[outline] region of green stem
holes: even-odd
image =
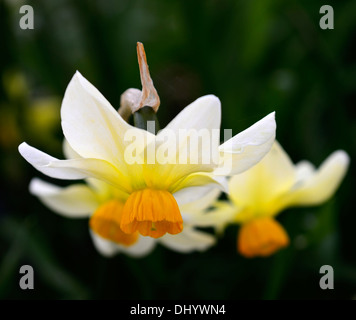
[[[294,255],[294,252],[292,248],[286,248],[281,252],[277,253],[274,258],[274,260],[271,266],[266,288],[263,297],[263,299],[267,300],[271,300],[278,299],[280,293],[287,278],[290,271],[290,267],[292,263]]]
[[[145,106],[133,114],[134,123],[135,127],[143,129],[155,134],[159,131],[159,123],[156,114],[152,108],[148,106]]]

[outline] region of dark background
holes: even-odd
[[[71,1],[67,0],[17,1],[0,1],[0,25],[1,39],[0,62],[1,81],[0,94],[0,196],[0,298],[5,299],[180,299],[356,299],[356,218],[354,195],[356,189],[354,159],[356,151],[356,58],[356,1],[328,1],[334,7],[334,30],[322,30],[319,26],[321,1],[297,0],[227,0],[187,1],[141,0]],[[244,259],[236,251],[237,225],[229,226],[216,246],[204,253],[180,254],[159,246],[147,258],[133,259],[121,254],[110,259],[102,258],[93,247],[88,230],[88,220],[67,219],[53,213],[27,192],[29,181],[40,174],[19,155],[17,147],[23,141],[61,159],[62,134],[59,115],[61,99],[74,71],[78,70],[101,91],[114,107],[118,107],[121,93],[130,87],[141,88],[136,53],[136,41],[144,43],[153,80],[161,99],[159,118],[163,127],[185,106],[200,96],[213,93],[222,101],[222,128],[232,128],[235,135],[272,111],[276,111],[277,138],[295,163],[305,158],[318,166],[333,150],[344,149],[351,156],[351,166],[335,197],[318,207],[288,209],[277,217],[291,236],[291,246],[269,258]],[[35,269],[35,290],[22,291],[19,287],[19,267],[28,263]],[[34,30],[21,30],[19,9],[22,4],[32,4],[35,13]],[[335,275],[335,290],[321,290],[319,268],[326,264],[333,266]]]

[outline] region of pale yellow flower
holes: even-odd
[[[303,161],[294,165],[279,143],[275,142],[269,153],[255,166],[241,174],[232,177],[229,181],[229,201],[218,201],[215,209],[203,215],[197,214],[192,221],[199,226],[215,225],[221,228],[230,223],[236,223],[241,225],[238,237],[238,251],[246,257],[267,256],[288,245],[289,239],[285,229],[273,218],[287,207],[319,205],[328,200],[334,193],[340,184],[346,172],[349,162],[349,157],[346,152],[341,150],[333,152],[323,163],[317,171],[309,161]]]

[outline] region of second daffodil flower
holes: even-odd
[[[212,95],[203,96],[184,108],[168,125],[156,135],[145,130],[134,127],[127,123],[96,88],[77,71],[67,87],[61,108],[61,122],[65,139],[77,155],[74,159],[60,160],[50,156],[24,143],[19,146],[19,151],[23,157],[39,171],[53,178],[75,180],[92,178],[103,181],[115,189],[120,195],[122,202],[103,202],[97,212],[97,219],[107,223],[103,228],[99,222],[90,225],[93,231],[105,238],[117,242],[116,235],[111,228],[133,235],[137,232],[144,236],[158,238],[168,233],[174,235],[183,231],[183,219],[175,195],[179,192],[180,197],[187,197],[192,201],[201,195],[194,193],[194,187],[218,184],[215,175],[231,175],[240,173],[248,169],[261,160],[270,149],[274,141],[276,125],[273,112],[249,128],[219,146],[219,134],[221,115],[220,99]],[[200,134],[202,129],[207,134],[200,140],[195,137]],[[157,158],[151,158],[152,152]]]
[[[255,166],[242,174],[234,176],[229,180],[229,202],[221,201],[216,204],[215,210],[211,211],[205,223],[214,224],[222,227],[229,223],[237,223],[241,225],[237,240],[238,250],[244,257],[268,256],[289,244],[289,238],[285,230],[274,218],[278,214],[286,208],[294,206],[309,206],[321,204],[331,197],[341,182],[347,170],[349,159],[347,153],[341,150],[333,152],[322,164],[317,171],[309,161],[303,161],[294,165],[279,143],[275,142],[269,153]],[[197,223],[203,225],[204,223]]]

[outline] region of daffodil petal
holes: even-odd
[[[194,130],[206,129],[210,130],[215,129],[220,129],[221,117],[221,105],[220,101],[216,96],[212,95],[207,95],[199,98],[184,108],[162,131],[168,129],[170,130],[177,131],[184,129],[196,129]],[[157,135],[162,134],[161,132]]]
[[[131,186],[128,177],[121,174],[115,167],[105,160],[85,158],[80,159],[66,160],[61,160],[53,161],[48,164],[48,168],[55,170],[59,170],[60,173],[62,169],[72,168],[78,171],[83,173],[84,178],[95,178],[103,181],[125,192],[129,193],[131,190]],[[58,178],[56,175],[52,177]]]
[[[31,165],[44,174],[54,178],[63,179],[73,180],[86,178],[88,176],[76,168],[67,166],[60,169],[53,168],[48,165],[53,162],[61,161],[37,149],[30,146],[26,143],[21,143],[18,149],[20,153]]]
[[[215,186],[219,188],[223,191],[227,193],[226,186],[224,180],[219,179],[209,174],[203,173],[194,173],[180,180],[174,184],[170,187],[170,192],[174,194],[180,190],[184,189],[185,188],[201,186]]]
[[[318,205],[328,200],[334,193],[340,184],[346,173],[350,160],[348,154],[342,150],[338,150],[333,153],[325,160],[317,171],[307,179],[296,185],[294,189],[291,193],[289,201],[288,200],[289,205],[298,205],[302,206],[311,205]]]
[[[173,190],[176,191],[175,186],[191,175],[197,174],[197,172],[206,172],[207,170],[200,165],[181,164],[177,164],[173,165],[169,164],[162,165],[158,164],[152,165],[144,165],[142,174],[144,178],[145,185],[152,188]],[[157,179],[157,177],[162,177],[161,179]],[[211,171],[211,167],[210,169],[208,171]],[[138,177],[136,180],[138,181]]]
[[[219,167],[213,172],[217,175],[233,175],[238,174],[250,168],[260,161],[269,151],[274,143],[276,126],[275,119],[275,113],[273,112],[250,127],[242,132],[236,135],[221,145],[219,149],[221,157]]]
[[[66,90],[61,109],[62,128],[65,136],[72,148],[80,155],[84,158],[93,158],[105,160],[113,164],[120,172],[126,172],[127,168],[127,162],[125,158],[125,150],[128,145],[132,144],[132,141],[126,140],[125,134],[130,130],[130,136],[134,136],[138,140],[137,146],[141,145],[139,151],[145,147],[145,144],[152,140],[155,136],[144,130],[133,127],[123,120],[118,113],[95,87],[78,72],[75,73]]]
[[[169,123],[167,127],[160,131],[156,137],[155,143],[156,159],[156,165],[148,167],[151,170],[146,170],[146,181],[154,180],[158,176],[163,176],[168,177],[158,187],[165,187],[174,183],[178,180],[193,173],[200,172],[211,172],[218,165],[219,157],[218,151],[221,116],[221,107],[219,99],[211,94],[198,99],[185,108]]]
[[[173,235],[167,234],[157,240],[161,243],[161,244],[172,250],[183,253],[189,253],[193,251],[205,251],[210,247],[215,244],[216,240],[214,236],[205,232],[199,231],[189,227],[184,227],[183,231],[177,235]]]
[[[315,172],[315,168],[313,164],[308,161],[304,160],[302,161],[301,161],[295,165],[296,179],[297,183],[301,181],[304,181],[310,178]]]
[[[100,254],[104,256],[105,257],[111,257],[120,252],[120,247],[114,243],[101,237],[93,232],[94,231],[89,230],[94,246]]]
[[[66,139],[64,139],[63,142],[63,147],[62,145],[64,155],[66,159],[72,159],[81,158],[81,156],[75,151],[74,150],[70,145]]]
[[[141,234],[137,242],[137,243],[127,247],[122,246],[122,252],[123,252],[132,257],[138,258],[141,257],[145,256],[152,252],[155,247],[156,243],[156,239],[149,237],[141,236]]]
[[[177,192],[173,194],[180,208],[182,215],[185,213],[189,214],[191,212],[201,211],[206,209],[212,205],[217,199],[221,193],[221,189],[213,184],[209,184],[211,185],[196,187],[190,187],[182,189]]]
[[[219,99],[213,95],[208,95],[199,98],[185,108],[162,130],[158,134],[156,140],[158,140],[163,136],[171,137],[167,132],[174,133],[176,146],[175,151],[172,156],[174,162],[178,164],[187,163],[180,168],[191,168],[190,172],[186,169],[187,174],[200,171],[210,171],[217,166],[219,161],[218,154],[219,138],[221,119],[221,104]]]
[[[82,158],[67,160],[60,160],[50,156],[39,150],[30,146],[23,142],[19,147],[20,154],[33,166],[39,171],[50,177],[59,179],[76,180],[88,178],[88,177],[100,179],[126,192],[129,190],[124,188],[131,188],[126,176],[125,178],[116,168],[105,160],[95,159],[88,159]]]
[[[109,197],[110,195],[115,197],[124,201],[128,198],[128,194],[120,189],[114,188],[107,182],[94,178],[86,178],[85,180],[88,184],[93,190],[98,195],[103,199]],[[63,144],[63,149],[65,157],[68,159],[74,159],[81,158],[81,156],[74,151],[69,144],[65,138]],[[116,182],[118,181],[113,181]]]
[[[212,210],[206,211],[195,212],[184,216],[185,220],[184,221],[186,224],[198,227],[214,227],[219,230],[222,230],[227,224],[235,222],[235,218],[238,210],[232,203],[225,201],[218,201],[214,203],[214,207]]]
[[[292,187],[295,182],[295,169],[293,164],[286,152],[281,147],[278,142],[275,142],[266,156],[252,168],[238,175],[233,176],[229,181],[229,198],[239,207],[247,207],[253,209],[256,213],[261,212],[268,212],[269,210],[268,206],[271,199],[275,199],[284,193],[288,192]]]
[[[92,238],[95,247],[100,254],[106,257],[111,257],[115,255],[115,254],[124,253],[132,257],[137,258],[145,256],[152,252],[155,246],[156,242],[154,238],[140,236],[137,242],[131,246],[127,246],[119,245],[111,241],[105,239],[101,237],[95,233],[90,229],[90,234]]]
[[[59,187],[50,183],[48,183],[35,177],[31,182],[29,187],[30,193],[36,196],[48,207],[55,212],[69,218],[81,218],[90,216],[97,208],[100,205],[94,192],[90,188],[83,184],[78,184],[65,187]]]

